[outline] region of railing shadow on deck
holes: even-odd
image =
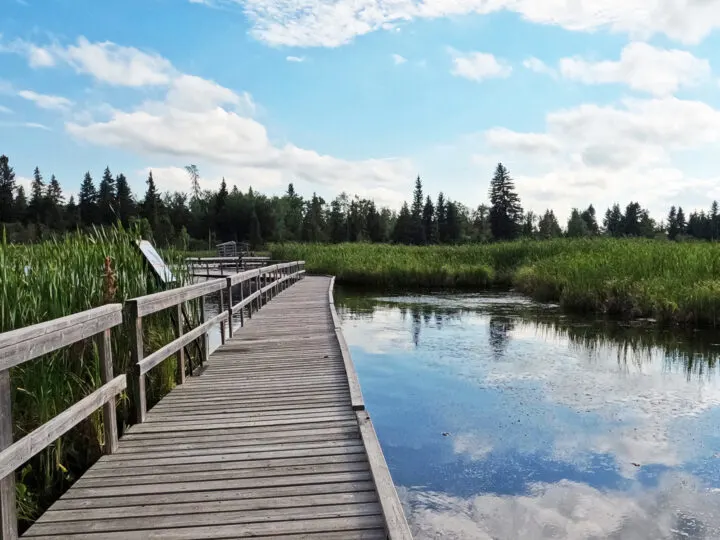
[[[239,313],[243,325],[245,314],[249,317],[280,292],[300,279],[305,272],[304,261],[294,261],[242,272],[231,276],[133,299],[126,302],[123,315],[123,304],[110,304],[65,317],[0,334],[0,540],[14,540],[18,538],[15,473],[18,468],[102,407],[105,445],[104,452],[109,455],[117,451],[118,437],[116,398],[129,384],[135,406],[137,423],[144,422],[147,411],[145,380],[148,372],[174,354],[178,355],[177,384],[185,382],[184,347],[196,340],[202,340],[202,360],[207,360],[209,353],[209,330],[219,323],[224,344],[227,324],[229,337],[233,335],[233,316]],[[100,358],[100,371],[102,386],[49,421],[19,440],[13,442],[13,433],[10,368],[89,338],[96,339]],[[176,339],[149,355],[144,356],[143,317],[171,308],[176,309]],[[111,329],[121,324],[124,318],[132,321],[132,372],[114,377],[111,347]],[[200,298],[200,325],[185,333],[183,329],[183,303]],[[207,320],[205,309],[205,296],[220,292],[221,313]],[[235,304],[233,289],[239,287],[240,299]]]

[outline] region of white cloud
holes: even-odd
[[[175,73],[169,62],[159,57],[152,60],[165,68],[165,75],[172,76],[167,83],[167,93],[163,101],[147,101],[136,107],[125,110],[112,108],[98,120],[87,110],[65,125],[68,133],[92,144],[122,148],[152,157],[159,161],[169,158],[206,165],[219,175],[238,179],[238,185],[273,186],[292,181],[301,181],[334,195],[341,190],[376,198],[379,203],[397,205],[414,170],[408,160],[395,158],[348,161],[301,148],[289,143],[278,145],[270,140],[264,125],[252,118],[256,107],[250,95],[233,91],[214,82],[190,75]],[[170,178],[177,180],[177,171],[162,165]],[[129,50],[112,43],[100,50]],[[154,82],[142,77],[143,69],[137,71],[137,81],[144,80],[150,85]],[[88,44],[88,49],[98,51],[94,44]],[[104,78],[104,71],[95,71]]]
[[[406,58],[398,54],[395,53],[391,55],[395,65],[399,65],[407,62]]]
[[[35,103],[39,107],[44,109],[65,111],[73,105],[72,101],[66,98],[59,96],[41,94],[28,90],[23,90],[18,92],[18,96],[22,98]]]
[[[307,59],[303,56],[301,57],[295,56],[287,56],[285,61],[296,63],[301,63],[305,61]]]
[[[636,42],[629,44],[624,48],[618,61],[605,61],[593,62],[578,58],[565,58],[560,61],[559,70],[563,77],[588,84],[621,83],[627,84],[630,88],[662,96],[675,93],[682,87],[695,86],[711,78],[711,67],[707,60],[697,58],[689,52],[675,49],[671,50],[656,48],[645,43]]]
[[[720,493],[707,490],[697,478],[686,474],[666,473],[661,475],[657,486],[647,487],[636,485],[626,491],[597,489],[585,484],[564,480],[554,483],[537,483],[530,486],[529,493],[515,496],[487,494],[464,498],[442,493],[400,488],[399,493],[406,507],[414,538],[421,540],[444,538],[459,540],[521,539],[528,540],[589,540],[601,538],[633,539],[716,538],[720,536],[720,518],[715,510],[720,500]]]
[[[537,0],[265,0],[216,0],[220,2],[242,5],[253,26],[251,32],[256,38],[273,45],[336,47],[348,43],[356,37],[380,30],[390,30],[414,19],[430,19],[475,13],[486,14],[506,10],[514,12],[530,22],[558,26],[574,31],[594,31],[606,29],[616,33],[628,34],[638,39],[647,39],[656,34],[663,34],[683,43],[696,44],[720,26],[720,11],[716,0],[581,0],[574,2],[555,0],[541,2]]]
[[[5,106],[0,105],[0,113],[7,114],[12,114],[13,111],[7,107]]]
[[[51,131],[50,128],[42,124],[34,122],[0,122],[0,126],[5,127],[14,127],[34,129],[38,129],[47,131]]]
[[[525,68],[537,73],[549,75],[554,77],[557,76],[557,72],[546,64],[541,60],[535,57],[531,57],[524,60],[523,65]]]
[[[687,152],[691,152],[706,170],[719,170],[720,158],[714,148],[720,141],[720,111],[702,102],[667,97],[652,99],[627,99],[618,104],[603,106],[588,104],[548,113],[544,132],[532,133],[513,132],[503,128],[488,130],[485,134],[486,149],[475,158],[481,160],[487,155],[506,163],[514,174],[518,189],[529,208],[539,211],[551,205],[560,215],[566,215],[573,206],[586,205],[591,201],[600,209],[618,201],[639,200],[658,218],[664,216],[671,204],[684,204],[682,197],[696,197],[692,200],[710,200],[717,195],[717,178],[702,178],[685,171],[678,160]]]
[[[488,53],[476,52],[463,53],[450,49],[453,59],[453,68],[451,72],[454,75],[476,81],[480,81],[491,78],[506,78],[510,76],[512,72],[512,68],[503,61],[499,61],[494,55]]]
[[[81,36],[76,43],[65,46],[55,43],[45,46],[41,46],[21,40],[16,40],[5,46],[0,45],[0,52],[10,52],[26,56],[31,67],[52,67],[62,63],[71,65],[77,72],[90,75],[99,81],[111,85],[136,87],[168,84],[176,73],[171,63],[166,59],[154,53],[147,53],[133,47],[123,47],[111,42],[90,43],[86,38]]]

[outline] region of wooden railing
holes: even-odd
[[[126,374],[114,377],[111,347],[111,328],[123,323],[123,305],[109,304],[104,306],[59,319],[0,334],[0,540],[17,540],[17,515],[15,495],[15,470],[102,406],[106,454],[115,453],[118,443],[118,436],[115,397],[127,388]],[[227,325],[229,336],[233,335],[233,316],[239,312],[244,325],[244,311],[250,316],[278,293],[302,277],[305,272],[303,260],[243,272],[227,277],[129,300],[124,307],[126,315],[132,322],[130,387],[135,405],[137,422],[144,422],[147,411],[145,384],[148,371],[174,354],[178,355],[177,383],[182,384],[185,379],[184,347],[201,337],[203,341],[201,362],[209,357],[209,331],[214,325],[221,324],[221,339],[224,344]],[[51,420],[18,441],[13,443],[10,369],[31,360],[91,337],[97,339],[100,361],[101,387]],[[171,308],[176,309],[176,339],[147,356],[144,356],[143,317]],[[200,298],[200,325],[185,333],[183,329],[182,304]],[[220,313],[208,319],[205,308],[205,296],[220,293]],[[233,287],[240,286],[240,302],[233,303]]]
[[[111,347],[111,329],[122,322],[122,304],[110,304],[95,309],[9,332],[0,334],[0,537],[4,540],[15,540],[17,536],[16,492],[14,472],[22,464],[36,455],[99,408],[103,407],[105,438],[105,453],[113,453],[117,450],[118,438],[115,399],[126,387],[126,374],[114,378]],[[57,416],[16,442],[13,442],[12,424],[10,369],[38,357],[91,337],[96,338],[100,357],[101,387]]]

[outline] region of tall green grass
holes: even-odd
[[[0,333],[79,312],[102,305],[156,292],[158,287],[133,242],[136,234],[120,229],[109,229],[87,234],[72,234],[63,238],[32,245],[10,245],[3,239],[0,245]],[[97,349],[92,339],[12,368],[14,438],[17,440],[65,410],[101,385]],[[25,465],[18,475],[19,508],[21,521],[30,522],[98,458],[103,444],[102,418],[98,412]],[[154,350],[173,339],[172,325],[166,312],[149,317],[145,325],[147,347]],[[112,347],[115,374],[127,373],[130,360],[129,328],[113,329]],[[156,400],[173,386],[175,365],[171,359],[152,372],[148,398]],[[131,420],[132,407],[127,395],[122,395],[118,403],[120,430]],[[180,262],[173,253],[165,253],[166,260]],[[111,273],[105,269],[105,257],[109,257]]]
[[[421,247],[368,244],[285,244],[272,246],[272,258],[292,260],[304,259],[309,272],[333,274],[344,284],[391,288],[480,288],[494,286],[513,287],[539,300],[559,302],[565,309],[582,312],[597,312],[626,317],[653,317],[665,322],[717,325],[720,321],[720,245],[708,243],[680,243],[646,240],[600,238],[575,240],[527,241],[508,243]]]

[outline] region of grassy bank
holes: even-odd
[[[626,317],[653,317],[665,322],[717,325],[720,321],[720,245],[707,243],[680,243],[645,240],[602,239],[530,241],[484,245],[442,246],[419,247],[364,244],[312,245],[288,244],[272,246],[272,258],[306,260],[308,272],[334,274],[344,284],[402,289],[411,288],[454,288],[475,289],[493,286],[513,287],[539,300],[559,302],[566,309],[581,312],[597,312]]]
[[[132,241],[135,236],[125,231],[113,230],[87,235],[69,235],[60,240],[31,245],[15,246],[0,240],[0,333],[60,317],[105,304],[156,292],[157,287]],[[14,438],[17,440],[77,402],[101,385],[97,351],[92,341],[88,340],[12,369]],[[104,441],[99,411],[33,459],[18,472],[18,501],[21,521],[31,521],[98,458]],[[147,347],[155,349],[173,339],[171,323],[165,312],[149,318],[146,323]],[[173,384],[175,367],[171,359],[152,371],[148,393],[153,401],[168,391]],[[112,344],[115,374],[127,372],[130,359],[129,332],[115,329]],[[121,431],[131,418],[132,405],[124,394],[117,405]],[[106,269],[106,257],[109,257],[110,270]],[[174,255],[165,253],[166,261]]]

